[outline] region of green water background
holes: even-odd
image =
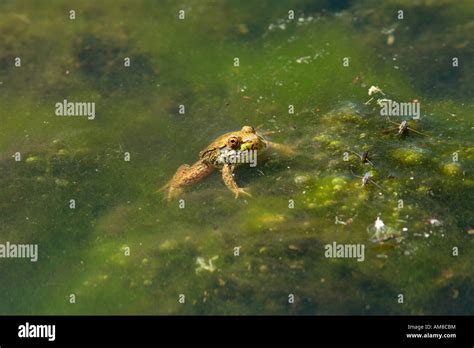
[[[472,140],[473,120],[474,3],[466,1],[241,1],[4,1],[0,2],[0,243],[39,243],[39,261],[0,259],[0,314],[474,314],[474,306],[472,214],[474,153]],[[235,180],[253,194],[253,198],[235,200],[216,173],[184,194],[186,209],[165,202],[156,190],[168,181],[181,163],[194,163],[199,152],[217,136],[247,125],[259,126],[273,132],[271,140],[296,146],[294,157],[272,156],[258,164],[260,169],[238,168]],[[423,118],[412,125],[428,135],[399,138],[381,131],[392,127],[373,105],[365,105],[370,85],[380,86],[390,98],[402,101],[419,100]],[[333,242],[366,244],[366,261],[324,258],[324,245]],[[96,102],[96,119],[54,116],[55,104],[63,100]],[[346,163],[341,156],[348,149],[359,152],[369,148],[375,166],[374,179],[386,192],[374,187],[361,188],[358,176],[371,169],[353,157]],[[373,244],[369,231],[378,215],[394,230],[409,229],[396,240]],[[217,255],[215,272],[196,272],[198,256],[208,260]],[[20,163],[11,159],[15,151],[23,154]],[[335,216],[353,223],[335,225]],[[123,57],[131,57],[131,67],[124,68]],[[289,9],[295,10],[295,20],[287,21]],[[178,20],[178,10],[185,9],[186,19]],[[452,68],[452,57],[459,57],[459,67]],[[459,153],[459,163],[452,164],[452,153]],[[76,199],[77,208],[69,209],[69,199]],[[179,294],[186,294],[186,304],[178,303]],[[178,113],[180,103],[187,107],[184,116]],[[69,20],[69,10],[76,10],[76,20]],[[14,57],[21,57],[21,67],[14,67]],[[295,304],[288,304],[288,294],[295,294]],[[124,162],[124,152],[131,153],[131,162]],[[396,208],[399,198],[404,199],[404,209]],[[435,218],[443,223],[437,227],[428,222]],[[69,294],[76,294],[76,304],[69,303]],[[288,200],[295,200],[295,209],[288,209]],[[349,67],[342,66],[343,57],[349,57]],[[399,9],[404,11],[404,20],[397,19]],[[453,247],[459,247],[459,256],[452,256]],[[397,303],[399,293],[404,295],[404,304]],[[287,113],[290,104],[295,106],[295,114]],[[234,58],[239,57],[240,67],[234,67]],[[239,245],[240,257],[232,254]],[[393,34],[394,44],[386,43]]]

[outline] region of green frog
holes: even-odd
[[[209,175],[216,169],[221,170],[224,183],[234,194],[236,199],[241,195],[251,196],[247,191],[237,185],[233,177],[233,172],[236,166],[241,163],[236,160],[240,154],[247,152],[249,159],[254,154],[260,154],[268,149],[272,149],[288,155],[292,155],[293,151],[291,147],[271,142],[267,140],[251,126],[244,126],[241,130],[224,134],[215,140],[199,153],[199,160],[192,165],[183,164],[178,169],[171,180],[161,190],[167,190],[166,199],[169,201],[177,197],[182,191],[184,187],[197,183]]]

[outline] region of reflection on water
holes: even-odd
[[[417,2],[405,1],[269,1],[141,1],[59,2],[5,1],[0,4],[0,122],[0,242],[39,244],[39,259],[35,264],[18,259],[1,259],[0,313],[9,314],[473,314],[472,218],[474,148],[472,143],[473,49],[469,36],[474,10],[470,1]],[[236,169],[234,180],[253,196],[235,199],[216,172],[184,192],[182,201],[166,202],[158,190],[169,181],[180,165],[196,163],[200,152],[221,135],[246,125],[260,126],[270,140],[296,150],[290,157],[272,153],[258,161],[257,168],[242,166]],[[382,89],[384,97],[403,102],[419,101],[421,119],[391,118],[399,123],[406,119],[411,130],[399,137],[396,126],[381,116],[372,85]],[[365,261],[324,257],[324,246],[331,243],[365,245]],[[55,105],[64,101],[95,103],[95,118],[55,116]],[[404,294],[404,304],[398,303],[398,294]],[[362,159],[363,152],[369,153],[369,162]],[[371,180],[361,185],[366,172]]]

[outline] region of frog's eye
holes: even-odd
[[[228,146],[232,148],[233,148],[237,147],[240,143],[240,139],[238,137],[234,136],[233,136],[228,139]]]

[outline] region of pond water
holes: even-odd
[[[0,258],[0,314],[474,314],[473,248],[474,154],[474,65],[474,3],[470,1],[307,1],[303,0],[261,1],[18,1],[8,0],[0,2],[0,243],[38,244],[38,260]],[[221,135],[247,125],[258,127],[272,140],[295,150],[293,155],[272,154],[258,160],[258,167],[241,166],[234,171],[236,183],[253,195],[234,199],[217,172],[189,188],[177,199],[167,203],[159,189],[170,180],[180,165],[197,162],[200,151]],[[419,103],[419,117],[383,117],[377,99]],[[56,104],[65,101],[95,103],[95,118],[56,116]],[[328,257],[326,251],[335,244],[363,247],[364,257]],[[408,134],[398,137],[396,124],[408,119]],[[357,155],[369,151],[370,163],[363,163]],[[364,187],[360,178],[369,171],[370,179]]]

